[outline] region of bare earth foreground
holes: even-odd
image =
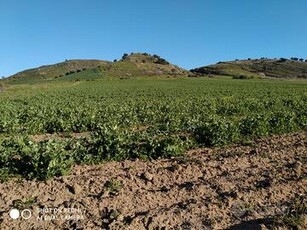
[[[264,229],[269,228],[286,229],[290,228],[292,222],[299,222],[298,229],[307,229],[306,211],[307,171],[306,167],[307,151],[307,132],[261,139],[245,146],[231,146],[220,148],[207,148],[190,151],[184,157],[151,161],[146,162],[140,161],[110,162],[96,166],[74,166],[71,175],[53,179],[43,182],[20,180],[11,181],[0,184],[0,229],[131,229],[135,230],[148,229]],[[25,210],[19,218],[14,221],[9,215],[9,211],[13,208],[17,208],[21,211]],[[306,210],[300,217],[299,208]],[[282,222],[288,226],[277,224]]]

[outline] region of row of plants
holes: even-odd
[[[137,132],[132,132],[126,129],[122,129],[117,126],[100,125],[89,137],[65,139],[57,139],[35,142],[28,136],[11,137],[3,139],[0,143],[0,173],[2,180],[14,176],[20,176],[29,179],[35,178],[42,180],[55,176],[59,176],[67,174],[73,164],[96,164],[105,161],[115,160],[134,159],[138,158],[145,159],[149,159],[166,158],[183,154],[187,149],[205,146],[218,146],[250,140],[256,137],[267,136],[271,134],[290,132],[303,129],[307,130],[307,122],[300,126],[296,123],[290,114],[280,113],[270,117],[263,116],[259,115],[252,117],[245,118],[237,122],[231,121],[221,117],[212,118],[197,125],[192,130],[180,133],[149,129]]]
[[[135,158],[153,159],[180,155],[188,149],[203,146],[217,146],[229,144],[264,136],[307,130],[307,86],[299,82],[265,81],[245,81],[189,79],[163,80],[152,80],[104,81],[97,83],[85,82],[76,86],[58,88],[52,87],[34,92],[30,91],[21,91],[14,94],[6,93],[0,96],[0,174],[3,179],[13,176],[20,176],[30,179],[36,178],[42,180],[67,173],[73,164],[93,164],[108,160],[119,160]],[[42,135],[56,133],[79,133],[85,132],[90,134],[81,138],[53,138],[53,140],[33,141],[33,135]]]

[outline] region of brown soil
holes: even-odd
[[[83,132],[81,133],[59,133],[47,134],[43,134],[31,135],[30,138],[35,142],[39,142],[54,139],[58,139],[56,140],[63,139],[67,139],[74,138],[78,139],[79,138],[88,137],[90,136],[90,132]]]
[[[284,229],[290,229],[289,220],[285,217],[297,217],[297,212],[293,212],[293,208],[302,207],[306,210],[301,217],[298,229],[307,229],[306,207],[307,181],[306,161],[307,157],[307,133],[294,134],[279,136],[258,140],[248,146],[233,146],[221,148],[207,148],[190,151],[182,158],[164,159],[147,162],[137,161],[110,162],[94,166],[74,166],[71,175],[42,182],[21,180],[11,181],[0,184],[0,229],[130,229],[134,230],[151,229],[265,229],[269,228]],[[9,210],[15,206],[21,210],[27,208],[32,211],[32,217],[27,220],[20,218],[14,221],[8,216]],[[39,214],[39,208],[46,211]],[[289,225],[277,225],[282,222]],[[71,220],[62,220],[64,217]],[[69,210],[64,208],[75,208]],[[53,208],[58,208],[58,212]]]

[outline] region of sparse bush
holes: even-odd
[[[153,57],[157,60],[153,61],[158,64],[166,65],[170,63],[168,62],[164,59],[157,55],[153,55]]]
[[[117,193],[121,190],[122,186],[121,182],[113,178],[111,180],[106,182],[105,184],[105,188],[112,193],[116,194]]]
[[[162,58],[161,58],[159,59],[158,60],[156,63],[158,64],[167,65],[169,64],[169,62]]]

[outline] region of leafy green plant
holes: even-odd
[[[211,79],[200,78],[160,79],[136,78],[130,77],[125,81],[107,78],[104,71],[111,66],[103,65],[89,73],[89,69],[68,76],[45,84],[28,86],[28,82],[19,82],[19,87],[13,87],[0,94],[0,179],[4,181],[15,176],[31,179],[36,178],[40,180],[67,174],[73,164],[97,164],[105,160],[142,159],[152,159],[179,156],[188,149],[206,146],[219,146],[234,143],[247,143],[257,137],[303,130],[307,130],[307,99],[306,82],[258,80],[235,81],[229,78]],[[117,61],[112,68],[122,71],[124,78],[128,70],[134,72],[125,62]],[[93,79],[86,74],[95,74],[95,82],[82,80],[82,84],[75,84],[74,79]],[[97,74],[105,77],[97,79]]]
[[[194,134],[197,141],[199,143],[203,144],[207,146],[214,146],[223,145],[236,140],[237,138],[238,130],[237,132],[237,127],[233,123],[222,118],[214,118],[210,120],[206,122],[205,122],[195,129]]]
[[[113,178],[112,179],[106,182],[105,184],[105,188],[112,193],[117,193],[121,190],[122,186],[121,182]]]
[[[35,197],[29,197],[29,198],[21,200],[14,200],[13,202],[13,206],[18,209],[20,210],[24,209],[29,208],[37,202],[37,198]]]

